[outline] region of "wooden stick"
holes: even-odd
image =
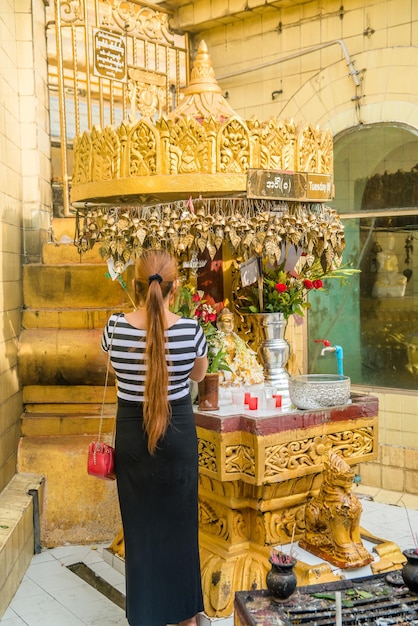
[[[336,591],[335,594],[336,617],[336,626],[342,626],[342,610],[341,595],[341,591]]]
[[[294,540],[296,525],[296,521],[295,521],[292,532],[291,544],[289,556],[292,557],[293,546],[294,544]]]

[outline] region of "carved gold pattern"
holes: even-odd
[[[215,443],[199,438],[198,443],[198,462],[200,468],[204,468],[211,472],[217,472],[218,468],[217,466],[216,451],[216,447]]]
[[[374,446],[374,434],[372,426],[330,434],[322,438],[312,438],[276,445],[266,448],[265,477],[271,478],[290,470],[297,471],[303,468],[322,466],[322,450],[331,447],[347,458],[360,457],[371,452]],[[317,448],[320,444],[321,455]]]
[[[247,540],[249,539],[249,526],[246,519],[247,513],[238,509],[234,509],[227,505],[213,501],[209,501],[202,497],[199,500],[199,526],[201,531],[215,536],[220,540],[230,543]]]
[[[127,96],[130,106],[130,110],[129,119],[131,123],[135,123],[139,117],[151,118],[157,115],[161,116],[162,112],[166,106],[166,92],[165,85],[166,77],[163,75],[160,76],[154,73],[133,68],[129,68],[128,72],[129,76],[127,83]],[[145,173],[142,175],[149,175]]]
[[[132,36],[146,37],[150,40],[174,44],[174,35],[170,32],[168,20],[169,15],[154,9],[145,5],[141,6],[140,3],[127,2],[126,0],[107,0],[107,4],[111,7],[111,12],[114,23],[124,32]]]
[[[226,518],[222,516],[219,510],[220,506],[216,507],[217,511],[209,504],[200,499],[199,504],[199,527],[205,532],[225,540],[228,538],[228,526]]]
[[[246,122],[235,115],[222,124],[211,118],[200,124],[193,116],[185,116],[181,119],[190,139],[198,151],[207,155],[207,161],[204,168],[198,171],[214,173],[237,173],[246,174],[249,169],[275,169],[279,167],[295,171],[306,171],[314,173],[332,173],[332,138],[327,131],[314,130],[309,126],[299,126],[284,123],[278,119],[272,119],[267,122],[261,122],[257,128],[253,122]],[[166,175],[172,173],[170,165],[176,154],[183,155],[184,147],[176,143],[178,122],[163,116],[156,121],[156,150],[159,155],[160,168],[154,173]],[[105,132],[106,128],[93,127],[91,131],[85,131],[74,139],[74,159],[73,188],[92,181],[90,164],[82,168],[84,175],[80,175],[79,159],[84,158],[79,152],[80,144],[92,142],[93,129],[96,135]],[[128,126],[130,135],[135,132],[135,125],[143,123],[143,118]],[[128,160],[132,146],[129,141],[125,148],[124,158]],[[149,149],[145,141],[136,147],[145,154]],[[124,159],[121,154],[121,170],[115,172],[115,178],[121,177]],[[111,153],[104,152],[103,158],[111,158]],[[115,131],[118,136],[122,127],[117,127]],[[305,141],[307,130],[311,141]],[[285,139],[291,128],[293,135]]]
[[[63,22],[69,23],[73,24],[82,20],[84,16],[84,4],[83,0],[61,0],[60,5],[60,17]]]
[[[299,490],[306,492],[320,486],[312,486],[312,479],[309,475],[323,471],[323,456],[331,449],[337,451],[340,456],[351,463],[358,463],[373,457],[376,452],[376,419],[358,420],[352,428],[346,428],[348,422],[339,422],[328,424],[324,432],[318,436],[316,428],[302,430],[303,437],[297,438],[291,437],[292,431],[288,431],[281,437],[259,436],[239,431],[221,434],[206,429],[198,428],[199,448],[199,470],[205,475],[207,471],[211,477],[225,480],[243,480],[253,485],[264,485],[263,489],[271,492],[263,494],[263,499],[274,499],[288,494],[279,491],[284,488],[283,478],[296,478],[300,481]],[[278,485],[274,487],[276,480]]]
[[[249,446],[239,445],[234,445],[232,446],[226,446],[225,451],[225,466],[226,474],[228,475],[237,473],[244,474],[251,476],[255,476],[255,450]]]
[[[139,2],[130,2],[126,0],[107,0],[99,5],[97,11],[102,13],[100,17],[100,27],[118,29],[124,33],[134,37],[145,37],[149,40],[170,45],[174,45],[174,37],[169,28],[169,14],[155,9]],[[85,0],[60,0],[60,17],[63,22],[72,24],[83,21]]]

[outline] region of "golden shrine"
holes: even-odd
[[[207,249],[212,260],[218,250],[222,250],[224,287],[227,300],[228,272],[237,259],[256,254],[277,260],[282,244],[292,243],[321,258],[327,267],[340,258],[344,247],[344,231],[337,213],[322,203],[332,197],[332,133],[287,121],[244,121],[229,107],[215,79],[205,42],[201,42],[189,82],[180,105],[173,112],[154,121],[145,118],[116,127],[93,128],[75,139],[71,198],[77,213],[75,245],[89,259],[100,246],[103,257],[112,259],[118,272],[147,246],[165,246],[183,260]],[[377,400],[358,396],[350,405],[315,411],[292,411],[254,418],[233,410],[227,414],[195,412],[199,444],[199,495],[202,571],[206,614],[212,617],[231,615],[235,590],[264,587],[270,547],[301,537],[304,530],[304,511],[307,501],[319,491],[324,467],[323,454],[332,449],[340,452],[351,466],[377,457]],[[65,386],[72,385],[88,416],[57,419],[54,437],[50,437],[50,417],[27,415],[22,427],[27,435],[22,444],[22,468],[30,471],[33,458],[41,466],[40,458],[53,458],[63,432],[74,438],[65,448],[85,452],[92,433],[97,432],[97,411],[105,368],[95,354],[106,310],[85,315],[90,336],[82,347],[72,314],[63,309],[55,335],[27,330],[22,334],[21,362],[27,403],[43,384],[54,386],[55,402],[62,402]],[[99,509],[95,499],[71,521],[107,530],[99,517],[108,522],[114,486],[101,485]],[[277,195],[275,188],[259,184],[260,172],[301,174],[291,192]],[[103,270],[98,266],[94,273],[88,268],[82,297],[91,310],[98,306],[93,287]],[[333,576],[326,564],[314,572],[302,567],[297,575],[302,582]],[[125,296],[112,286],[105,308],[130,308]],[[53,538],[59,509],[50,488],[48,533]],[[45,349],[45,343],[62,344],[64,334],[67,358],[58,368],[55,351]],[[75,472],[79,472],[78,489],[91,495],[92,489],[77,463]],[[38,296],[33,269],[27,271],[27,288],[33,290],[33,302]],[[81,348],[86,354],[90,375],[87,380],[79,367]],[[111,388],[106,413],[110,416],[115,398]],[[59,456],[64,480],[67,456]],[[63,280],[63,294],[71,281],[67,271]],[[61,295],[55,282],[56,306]],[[308,198],[308,174],[313,194]],[[117,522],[117,515],[111,515],[110,524]],[[34,320],[27,310],[25,320]],[[111,418],[104,427],[111,430]],[[52,283],[59,275],[50,275]]]

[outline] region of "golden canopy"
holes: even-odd
[[[154,121],[144,117],[133,123],[123,122],[119,127],[107,126],[103,128],[95,127],[75,138],[71,198],[72,202],[150,203],[185,198],[189,195],[207,197],[246,195],[247,174],[250,169],[294,171],[333,175],[333,142],[331,133],[314,128],[311,124],[297,125],[292,121],[273,119],[263,122],[255,118],[245,121],[235,113],[223,96],[215,77],[206,44],[202,40],[194,63],[189,86],[184,90],[184,97],[177,108],[169,114]]]

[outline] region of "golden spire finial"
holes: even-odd
[[[211,60],[209,55],[207,46],[204,40],[202,40],[199,45],[196,57],[193,63],[191,74],[190,83],[188,87],[184,89],[183,94],[188,95],[194,93],[201,93],[203,85],[206,91],[215,91],[221,94],[221,90],[216,80]]]
[[[206,119],[210,117],[222,121],[236,115],[235,111],[233,110],[222,95],[222,91],[217,82],[206,43],[202,40],[199,45],[197,54],[193,64],[191,75],[190,84],[182,91],[184,98],[176,108],[167,117],[177,119],[181,117],[191,116],[199,120]]]

